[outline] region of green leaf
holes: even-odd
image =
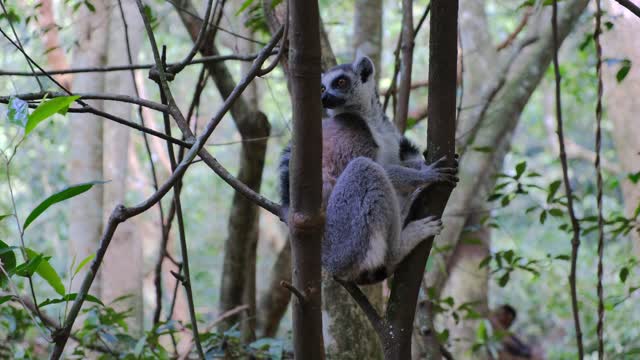
[[[553,208],[548,211],[550,215],[554,216],[555,217],[562,217],[564,213],[563,212],[561,209],[555,208]]]
[[[0,221],[1,221],[8,217],[14,215],[12,214],[2,214],[4,215],[0,215]]]
[[[55,299],[51,299],[47,298],[46,300],[39,304],[39,307],[43,307],[48,305],[61,303],[76,300],[77,296],[77,293],[69,293],[71,294],[67,294],[60,298]],[[101,305],[104,306],[104,305],[101,300],[94,296],[87,293],[85,301],[96,303]]]
[[[15,297],[12,295],[6,295],[1,297],[0,298],[0,305],[8,301],[13,299]]]
[[[570,256],[569,255],[563,254],[564,255],[559,255],[555,256],[555,259],[566,261],[569,261],[570,260]]]
[[[9,274],[11,274],[13,270],[16,266],[16,258],[14,253],[11,247],[7,244],[0,240],[0,250],[4,251],[0,255],[0,260],[5,271]],[[0,288],[6,286],[8,279],[6,275],[2,272],[0,275]]]
[[[59,295],[64,295],[66,291],[61,279],[54,268],[50,264],[45,258],[40,264],[37,268],[36,273],[42,277]],[[39,256],[37,255],[43,256],[32,249],[26,248],[26,252],[29,258],[33,258]]]
[[[493,148],[489,146],[481,146],[479,147],[473,147],[472,150],[479,152],[485,153],[489,153],[493,151]]]
[[[254,0],[245,0],[242,4],[238,10],[235,14],[237,16],[239,15],[250,6],[251,6]]]
[[[44,259],[42,255],[38,253],[38,255],[30,259],[26,262],[18,266],[14,270],[14,274],[25,277],[29,277],[33,275]]]
[[[629,269],[626,267],[624,267],[620,270],[619,277],[622,283],[625,283],[627,279],[629,274]]]
[[[26,230],[29,225],[49,207],[57,203],[68,199],[74,197],[87,191],[95,184],[104,184],[104,181],[95,181],[87,183],[74,185],[63,190],[50,196],[42,202],[33,210],[31,212],[25,221],[23,227],[23,231]]]
[[[57,113],[65,114],[70,104],[81,97],[79,96],[65,96],[51,99],[51,100],[41,102],[39,106],[33,111],[29,117],[25,127],[25,137],[40,123]]]
[[[84,3],[86,7],[87,7],[90,12],[95,13],[96,9],[95,7],[90,1],[86,0],[85,0]]]
[[[550,184],[548,192],[547,203],[549,203],[554,197],[562,182],[561,180],[556,180]]]
[[[479,270],[480,269],[488,265],[492,258],[492,257],[493,256],[489,255],[482,260],[478,266]]]
[[[519,179],[526,169],[527,165],[526,161],[525,161],[518,163],[515,168],[516,174],[515,179]]]
[[[514,251],[512,250],[508,250],[504,252],[503,256],[506,261],[510,264],[514,263],[513,262]]]
[[[499,286],[501,287],[505,287],[508,282],[510,278],[510,272],[506,272],[503,276],[501,276],[498,282]]]
[[[626,77],[630,71],[632,63],[629,59],[625,59],[621,61],[621,66],[620,68],[616,74],[616,79],[618,83],[622,82]]]
[[[271,4],[271,9],[275,9],[275,7],[281,3],[282,3],[282,0],[273,0]]]
[[[95,254],[92,254],[88,256],[83,260],[79,264],[74,272],[73,276],[76,276],[81,269],[88,263],[95,258]]]
[[[639,172],[633,173],[628,174],[628,179],[635,184],[637,184],[640,179],[640,170]]]
[[[546,220],[547,215],[547,211],[543,210],[542,210],[540,214],[540,219],[539,217],[540,224],[544,224]]]
[[[8,120],[10,123],[24,128],[28,120],[28,103],[21,99],[15,97],[11,97],[8,104],[7,115]]]

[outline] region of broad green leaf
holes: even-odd
[[[637,184],[640,179],[640,170],[639,172],[633,173],[628,174],[628,179],[635,184]]]
[[[26,230],[29,225],[49,207],[57,203],[68,199],[74,197],[87,191],[95,184],[103,184],[106,182],[100,181],[95,181],[87,183],[80,184],[69,187],[61,191],[50,196],[42,202],[33,210],[31,212],[25,221],[23,227],[23,231]]]
[[[492,258],[492,257],[493,256],[489,255],[482,260],[478,266],[480,269],[488,265]]]
[[[77,275],[80,270],[88,263],[95,258],[95,254],[91,254],[88,256],[83,260],[79,264],[74,272],[73,276]]]
[[[13,299],[15,297],[12,295],[4,295],[6,296],[1,296],[0,299],[0,305],[8,301]]]
[[[509,281],[510,277],[510,273],[508,272],[507,272],[502,276],[501,276],[498,282],[499,286],[504,288]]]
[[[65,295],[65,287],[55,269],[51,266],[49,262],[45,258],[40,264],[36,270],[36,273],[42,277],[59,295]],[[26,247],[26,252],[30,259],[36,257],[40,254],[33,250]]]
[[[547,202],[550,202],[554,197],[562,182],[560,181],[562,180],[556,180],[550,184],[548,192]]]
[[[624,267],[620,270],[619,277],[622,283],[626,282],[627,279],[629,274],[629,269],[626,267]]]
[[[1,221],[10,216],[12,216],[12,214],[2,214],[4,215],[0,215],[0,221]]]
[[[630,71],[632,63],[629,59],[625,59],[621,61],[621,66],[620,68],[616,74],[616,79],[618,83],[622,82],[626,77]]]
[[[548,211],[550,215],[554,216],[555,217],[562,217],[564,213],[563,212],[561,209],[555,208],[553,208]]]
[[[13,270],[16,266],[16,258],[12,248],[8,245],[2,241],[0,241],[0,250],[3,251],[0,255],[0,260],[5,271],[9,274],[11,274]],[[0,272],[0,287],[4,287],[7,283],[8,279],[4,273],[5,272]]]
[[[10,123],[24,128],[28,120],[28,103],[25,101],[15,97],[11,97],[8,104],[7,114],[7,118]]]
[[[242,4],[238,10],[235,14],[237,16],[239,15],[250,6],[251,6],[254,1],[255,0],[245,0]]]
[[[516,174],[515,179],[519,179],[526,169],[527,164],[526,161],[525,161],[518,163],[515,168]]]
[[[60,298],[55,299],[51,299],[47,298],[46,300],[39,304],[39,307],[43,307],[48,305],[61,303],[76,300],[77,296],[77,293],[69,293],[71,294],[67,294]],[[94,296],[89,294],[87,294],[85,301],[96,303],[101,305],[104,306],[104,305],[101,300]]]
[[[542,210],[540,214],[540,216],[539,220],[541,224],[544,224],[546,220],[547,215],[547,211],[546,210]]]
[[[14,270],[14,274],[25,277],[29,277],[33,275],[44,259],[42,255],[38,253],[38,255],[30,259],[26,262],[18,266]]]
[[[562,254],[564,255],[559,255],[555,256],[555,259],[561,260],[568,261],[570,260],[570,256],[568,255],[566,255]]]
[[[29,116],[28,120],[25,127],[25,137],[40,123],[57,113],[65,114],[70,104],[81,97],[79,96],[65,96],[51,99],[47,101],[43,101]]]

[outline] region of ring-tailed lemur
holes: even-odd
[[[406,138],[399,133],[383,112],[374,79],[374,65],[368,57],[361,57],[352,64],[339,65],[322,74],[322,103],[329,116],[323,120],[323,172],[323,206],[326,210],[325,232],[322,247],[322,265],[330,274],[346,281],[354,281],[360,284],[368,284],[381,281],[393,273],[396,267],[413,248],[423,240],[438,233],[442,226],[441,220],[433,216],[413,221],[404,226],[404,210],[408,197],[416,189],[437,182],[447,183],[455,186],[457,167],[441,167],[446,159],[442,159],[431,165],[426,165],[417,148]],[[289,171],[290,145],[283,152],[280,163],[280,178],[283,207],[287,210],[289,203]]]

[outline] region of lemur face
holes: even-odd
[[[375,87],[373,77],[374,70],[372,61],[367,57],[360,57],[352,64],[344,64],[334,67],[323,74],[321,79],[322,85],[322,103],[324,108],[338,110],[341,108],[346,111],[355,110],[370,102],[372,91],[375,92]]]

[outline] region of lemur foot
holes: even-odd
[[[423,239],[440,234],[443,227],[443,224],[441,219],[435,216],[431,216],[421,219],[415,220],[407,224],[403,232],[411,232],[415,234],[417,238]]]
[[[457,175],[458,171],[458,156],[456,153],[452,162],[445,156],[444,156],[435,162],[429,165],[424,165],[421,170],[423,172],[428,183],[444,183],[455,187],[459,179]]]

